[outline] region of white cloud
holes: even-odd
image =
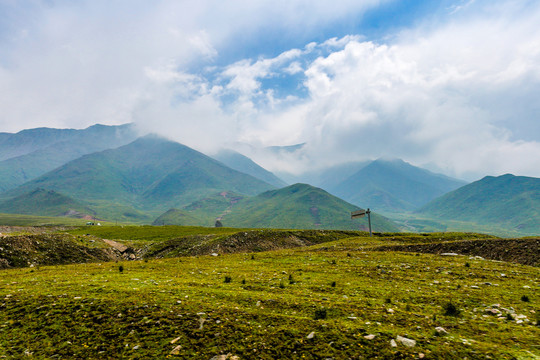
[[[472,178],[484,173],[497,174],[509,172],[540,177],[540,102],[540,5],[533,1],[460,1],[444,18],[430,19],[378,43],[354,34],[283,51],[278,56],[248,58],[219,66],[220,55],[230,47],[240,47],[274,28],[291,37],[304,35],[353,13],[357,15],[386,1],[316,1],[298,0],[228,1],[206,0],[195,2],[164,0],[155,2],[86,0],[75,3],[59,1],[13,3],[10,23],[1,24],[0,45],[0,132],[40,126],[83,127],[98,122],[111,124],[136,121],[141,128],[158,132],[205,152],[223,145],[242,142],[248,150],[263,146],[308,143],[300,150],[271,159],[267,153],[249,150],[258,161],[272,170],[301,171],[340,162],[381,157],[399,157],[417,164],[435,164],[449,174]],[[297,82],[284,91],[273,84],[289,77]]]

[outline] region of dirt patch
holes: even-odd
[[[340,231],[308,230],[289,231],[277,230],[252,230],[225,236],[203,235],[198,235],[174,239],[163,242],[150,245],[145,251],[145,257],[166,257],[200,255],[206,255],[214,253],[221,254],[248,252],[259,252],[293,248],[313,245],[325,242],[332,241],[351,236],[352,232]]]
[[[104,247],[96,247],[86,246],[78,242],[76,237],[64,234],[32,234],[28,235],[21,235],[5,236],[0,238],[0,269],[5,268],[23,267],[34,266],[57,265],[103,261],[111,261],[119,259],[122,255],[116,249]]]
[[[467,240],[439,243],[385,246],[368,249],[371,251],[398,251],[439,254],[446,253],[456,253],[462,255],[480,256],[487,259],[518,263],[537,267],[540,266],[540,238],[527,238],[523,239],[497,239]]]

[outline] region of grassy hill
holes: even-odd
[[[330,234],[326,231],[304,233],[261,231],[260,245],[275,237],[283,239],[303,237],[321,240],[319,244],[265,252],[207,255],[157,259],[149,256],[145,261],[106,262],[101,256],[105,242],[94,236],[85,235],[84,227],[77,236],[10,236],[0,238],[1,247],[37,263],[35,267],[3,270],[0,279],[0,357],[13,358],[144,359],[184,358],[189,359],[309,359],[464,359],[534,359],[540,356],[537,345],[540,334],[539,300],[535,293],[539,268],[467,255],[445,256],[435,254],[400,252],[380,249],[381,244],[406,245],[446,246],[445,242],[479,238],[472,234],[395,235],[370,238],[349,234]],[[171,238],[154,238],[164,232],[184,234],[182,228],[164,227],[92,227],[90,231],[107,231],[107,239],[139,238],[163,247],[153,253],[156,257],[172,255],[164,252]],[[219,243],[241,246],[257,239],[258,231],[223,234],[231,229],[210,229]],[[55,260],[56,251],[47,251],[47,246],[59,246],[75,262],[94,261],[85,264],[42,266],[39,261]],[[209,228],[198,234],[189,228],[192,244],[208,244]],[[506,240],[485,239],[486,243],[505,245]]]
[[[411,165],[401,160],[376,160],[363,167],[357,172],[340,183],[329,189],[330,192],[352,203],[384,212],[398,212],[414,210],[425,204],[431,200],[465,184],[465,182],[434,173]]]
[[[219,162],[183,145],[153,136],[147,136],[119,148],[83,156],[56,169],[7,193],[3,194],[4,198],[19,196],[38,187],[60,192],[76,199],[87,202],[95,209],[99,216],[104,216],[109,219],[128,220],[130,212],[136,215],[134,219],[142,220],[141,215],[136,213],[142,211],[155,216],[168,208],[182,206],[214,193],[230,190],[245,194],[253,195],[272,188],[269,184],[229,168]]]
[[[23,154],[0,161],[0,192],[14,188],[83,155],[124,145],[134,140],[136,136],[132,126],[128,125],[114,126],[95,125],[83,130],[77,130],[61,131],[57,129],[42,129],[38,131],[27,131],[22,134],[14,134],[9,140],[10,147],[4,144],[6,154],[24,152]],[[43,139],[32,139],[38,137],[45,134],[50,134]],[[29,153],[25,151],[35,149]],[[57,136],[53,136],[56,132]]]
[[[367,219],[356,220],[350,220],[350,213],[359,208],[340,199],[319,188],[304,184],[295,184],[284,188],[266,192],[254,197],[243,199],[231,208],[231,212],[223,216],[222,222],[225,226],[244,227],[303,229],[368,229]],[[399,231],[398,227],[389,220],[379,215],[372,213],[372,223],[374,231]]]
[[[212,157],[233,169],[250,175],[266,182],[278,188],[288,185],[285,182],[272,173],[263,168],[247,157],[233,150],[223,150],[212,156]]]
[[[485,225],[492,225],[514,231],[536,235],[540,234],[540,179],[536,178],[516,176],[509,174],[497,177],[489,176],[451,192],[434,200],[419,210],[420,214],[440,219],[469,221]]]
[[[51,190],[47,190],[39,188],[32,191],[18,196],[8,201],[0,202],[0,213],[7,213],[46,216],[63,216],[81,218],[90,218],[94,215],[93,211],[84,204],[64,195]]]

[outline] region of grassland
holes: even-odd
[[[369,239],[360,233],[343,234],[335,240],[327,239],[313,246],[265,252],[190,256],[171,258],[26,268],[3,270],[0,279],[0,358],[72,359],[128,358],[133,359],[210,359],[215,356],[229,354],[240,359],[487,359],[536,359],[540,356],[539,340],[540,303],[538,295],[540,268],[473,257],[372,250],[383,245],[432,244],[464,240],[499,240],[476,234],[384,234]],[[246,232],[233,229],[162,227],[90,227],[69,231],[76,237],[89,236],[157,244],[183,237],[214,235],[225,240]]]

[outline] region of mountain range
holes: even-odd
[[[4,133],[0,138],[0,192],[9,190],[48,172],[70,161],[91,153],[117,147],[128,143],[138,138],[133,126],[129,124],[118,126],[107,126],[98,124],[83,130],[42,128],[25,130],[15,134]]]
[[[244,155],[231,150],[224,150],[210,157],[184,145],[152,135],[139,137],[133,126],[128,124],[119,126],[95,125],[83,130],[41,128],[25,130],[15,134],[0,133],[0,212],[52,216],[64,216],[105,219],[125,222],[213,226],[218,219],[224,226],[345,229],[366,228],[365,220],[350,220],[350,212],[360,208],[372,208],[375,231],[398,231],[400,227],[389,219],[395,219],[409,230],[430,228],[435,229],[455,228],[456,224],[482,225],[481,230],[504,229],[521,234],[536,234],[540,231],[539,196],[538,179],[511,176],[487,177],[471,184],[419,168],[398,159],[346,163],[296,176],[271,173]],[[270,149],[279,153],[286,149]],[[504,214],[503,218],[497,218],[497,214]]]
[[[330,186],[328,190],[332,193],[354,204],[364,204],[379,211],[391,213],[396,212],[411,211],[448,192],[456,189],[466,184],[466,182],[450,178],[444,175],[438,174],[411,165],[401,160],[376,160],[368,163],[350,176],[338,183]]]
[[[499,227],[526,234],[540,234],[540,178],[517,176],[509,174],[497,177],[489,176],[448,193],[436,199],[419,209],[417,213],[440,219],[449,219],[473,222],[485,225],[495,224]]]
[[[186,146],[154,136],[148,135],[121,147],[85,155],[3,194],[3,197],[23,196],[39,188],[52,190],[75,199],[83,200],[92,205],[98,215],[108,217],[112,216],[125,220],[141,218],[141,212],[158,213],[171,207],[185,205],[208,195],[225,190],[238,191],[248,195],[254,195],[275,187],[263,181],[246,174],[238,172],[211,158]]]
[[[307,184],[294,184],[283,188],[265,192],[253,197],[244,197],[236,194],[222,193],[215,196],[198,201],[181,209],[171,209],[157,218],[154,224],[193,225],[190,221],[196,221],[196,217],[202,218],[207,214],[214,215],[205,221],[213,221],[217,218],[225,226],[245,228],[253,227],[258,228],[316,229],[329,229],[368,230],[367,218],[357,219],[352,220],[349,214],[359,208],[320,189]],[[390,220],[378,214],[372,213],[372,224],[374,231],[383,232],[397,232],[401,229]]]

